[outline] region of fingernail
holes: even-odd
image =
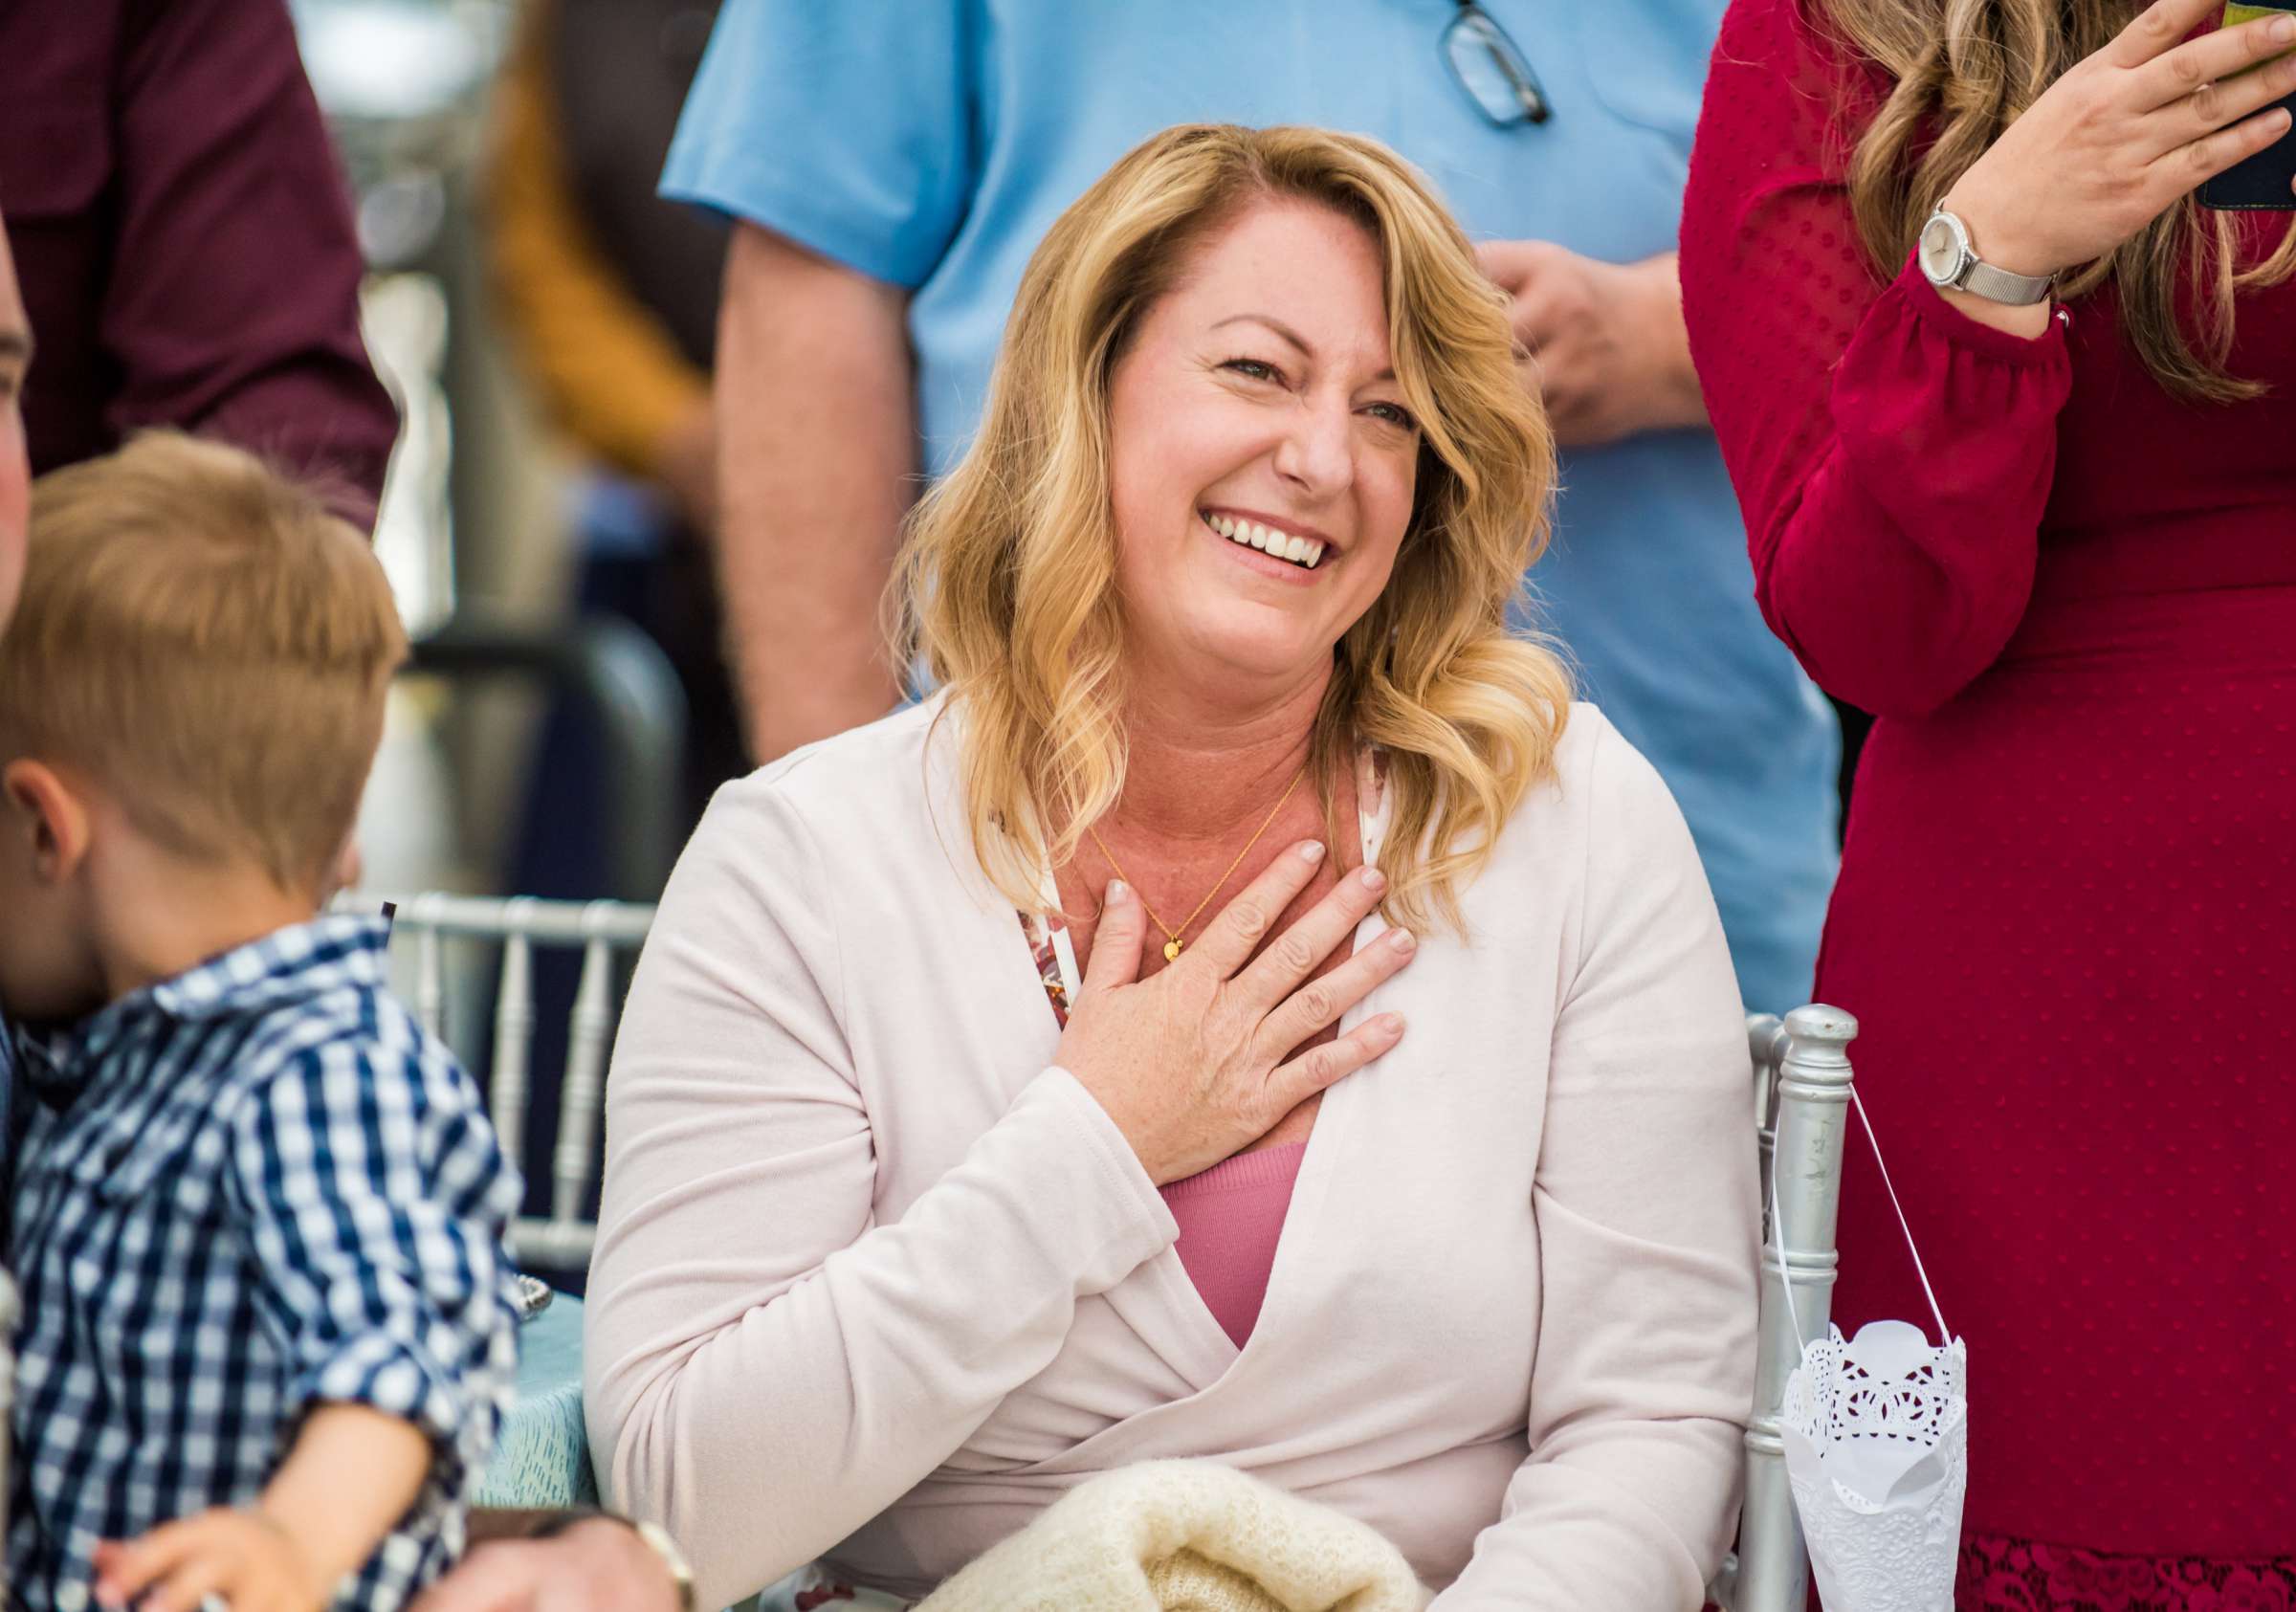
[[[1298,852],[1302,859],[1312,864],[1320,861],[1325,852],[1325,847],[1318,841],[1310,841],[1301,846]]]
[[[1386,938],[1389,945],[1397,951],[1407,954],[1416,948],[1416,937],[1406,929],[1399,927],[1390,931]]]
[[[1400,1034],[1404,1027],[1404,1021],[1401,1013],[1387,1013],[1380,1016],[1380,1028],[1391,1034]]]
[[[1122,879],[1111,880],[1106,889],[1105,897],[1107,904],[1112,905],[1119,904],[1129,897],[1129,887]]]
[[[1358,877],[1364,889],[1370,892],[1376,893],[1383,889],[1387,882],[1385,875],[1376,867],[1367,865],[1358,871]]]
[[[2284,15],[2273,18],[2268,25],[2268,35],[2273,41],[2284,42],[2296,38],[2296,15]]]

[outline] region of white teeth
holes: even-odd
[[[1279,531],[1249,519],[1206,512],[1202,518],[1214,531],[1239,544],[1246,544],[1311,569],[1318,565],[1326,547],[1324,543]]]

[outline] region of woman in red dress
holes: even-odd
[[[1947,1314],[1972,1345],[1972,1457],[1959,1606],[2098,1612],[2286,1612],[2296,1605],[2296,1294],[2283,1269],[2296,1235],[2296,298],[2287,211],[2205,211],[2189,192],[2285,132],[2296,62],[2238,71],[2285,48],[2266,21],[2195,35],[2220,1],[1821,0],[1735,0],[1721,33],[1690,171],[1681,258],[1692,348],[1746,516],[1763,610],[1819,683],[1880,718],[1862,762],[1818,989],[1860,1020],[1859,1080]],[[1927,1313],[1869,1156],[1852,1137],[1834,1314],[1843,1325]]]

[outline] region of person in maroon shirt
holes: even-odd
[[[1819,964],[1818,992],[1859,1019],[1858,1081],[1948,1320],[1971,1345],[1970,1473],[1957,1604],[1965,1612],[2254,1612],[2296,1606],[2296,1402],[2286,1365],[2296,1290],[2271,1272],[2296,1239],[2296,1110],[2287,1082],[2296,1070],[2296,285],[2288,212],[2208,213],[2189,198],[2200,182],[2285,136],[2296,60],[2241,72],[2291,46],[2269,20],[2192,36],[2222,0],[1734,0],[1720,34],[1689,174],[1681,259],[1691,348],[1747,520],[1762,609],[1820,685],[1875,713]],[[1872,1159],[1853,1126],[1841,1216],[1840,1323],[1929,1314]],[[1977,257],[2012,276],[2063,276],[2055,288],[1962,280],[1936,205],[1956,215]]]
[[[137,428],[166,425],[233,441],[297,475],[342,484],[370,519],[398,425],[394,406],[371,369],[359,334],[357,294],[363,265],[342,184],[300,60],[285,0],[75,0],[70,4],[0,4],[0,204],[9,216],[22,295],[42,351],[22,403],[34,473],[107,452]]]

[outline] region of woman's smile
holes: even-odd
[[[1319,531],[1250,513],[1209,506],[1198,513],[1214,531],[1241,545],[1264,551],[1273,557],[1314,569],[1332,544]]]
[[[1198,522],[1207,539],[1221,547],[1231,561],[1257,574],[1298,587],[1314,585],[1318,570],[1336,563],[1338,554],[1325,542],[1288,532],[1283,528],[1217,511],[1199,512]]]

